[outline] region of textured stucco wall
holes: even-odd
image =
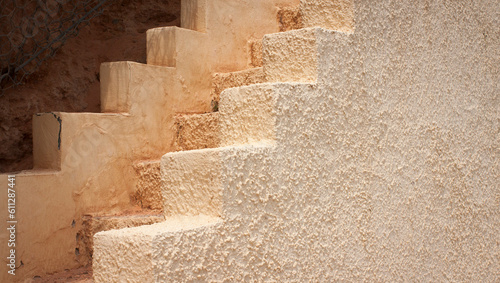
[[[317,83],[274,83],[227,90],[221,95],[221,116],[222,142],[225,146],[260,140],[258,144],[219,148],[222,207],[221,222],[216,225],[156,234],[150,247],[155,281],[310,281],[330,282],[335,281],[496,282],[500,276],[500,192],[498,182],[500,178],[499,52],[498,1],[377,1],[361,0],[355,2],[355,30],[353,34],[336,33],[319,29],[309,29],[276,36],[268,42],[292,41],[295,37],[305,44],[314,43],[314,60],[304,67],[306,71],[317,70]],[[108,270],[100,269],[98,282],[119,281],[106,259],[106,250],[112,255],[116,248],[108,239],[119,237],[118,232],[101,233],[96,241],[103,251],[99,260]],[[254,113],[265,113],[262,119],[252,119]],[[259,124],[264,134],[257,134]],[[281,54],[268,51],[268,56]]]
[[[218,147],[220,143],[219,130],[219,116],[217,112],[210,113],[200,114],[176,115],[175,119],[175,126],[176,134],[174,142],[174,151],[181,151],[197,149]],[[161,200],[160,196],[159,200]]]
[[[174,233],[181,230],[211,227],[213,225],[218,225],[220,221],[216,218],[207,216],[196,217],[188,216],[169,217],[165,222],[154,224],[153,225],[115,230],[96,234],[94,240],[101,244],[104,236],[105,244],[94,250],[94,261],[93,265],[94,277],[94,282],[154,282],[155,275],[153,257],[153,246],[156,245],[155,240],[160,233]],[[119,280],[111,280],[109,271],[115,272],[111,276]],[[102,258],[112,258],[103,262]]]
[[[145,225],[149,225],[154,223],[163,222],[165,219],[164,215],[160,214],[155,215],[151,214],[145,215],[106,216],[97,216],[87,215],[83,217],[83,222],[82,229],[76,234],[76,240],[79,256],[79,262],[84,266],[92,265],[93,243],[93,237],[97,232],[106,231],[114,229],[120,229],[130,227],[135,227]]]
[[[228,73],[214,73],[212,81],[212,89],[211,98],[213,102],[219,102],[221,92],[226,89],[231,88],[248,85],[266,82],[264,74],[262,68],[252,68],[241,71]],[[262,57],[262,47],[260,47],[260,53]],[[257,49],[255,52],[259,52]],[[251,53],[254,54],[254,52]]]
[[[160,211],[163,209],[163,204],[162,200],[160,186],[161,180],[160,167],[160,163],[158,159],[154,161],[147,161],[139,162],[135,163],[133,167],[137,178],[135,185],[135,191],[132,197],[133,201],[141,207],[141,208],[146,209]]]

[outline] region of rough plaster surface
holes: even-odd
[[[312,84],[274,83],[228,90],[221,98],[221,125],[227,125],[228,135],[223,139],[228,143],[253,142],[243,134],[247,126],[252,135],[256,133],[253,113],[268,113],[262,124],[265,131],[271,126],[273,143],[219,148],[222,212],[220,224],[174,233],[160,233],[151,244],[152,272],[154,281],[335,281],[496,282],[499,277],[500,240],[499,147],[499,65],[498,3],[494,1],[417,2],[413,1],[365,1],[355,2],[356,28],[352,35],[319,29],[310,29],[275,35],[266,42],[279,45],[316,44],[313,55],[317,82]],[[110,269],[100,271],[98,282],[119,281],[103,252],[99,259]],[[297,74],[290,74],[285,80],[294,80]]]
[[[208,216],[199,215],[197,216],[180,216],[168,218],[163,222],[146,226],[101,232],[96,234],[94,240],[94,261],[93,266],[95,282],[154,282],[154,276],[153,247],[156,242],[159,235],[164,234],[169,234],[174,235],[179,232],[187,229],[194,230],[201,229],[199,230],[209,229],[210,225],[218,225],[220,219]],[[104,261],[100,259],[112,257],[112,261]],[[116,272],[111,277],[109,271]]]
[[[336,31],[349,32],[353,30],[354,26],[354,0],[301,0],[299,9],[300,21],[303,26],[301,27],[320,27]]]
[[[265,77],[262,68],[252,68],[241,71],[228,73],[214,73],[212,81],[212,91],[211,95],[213,101],[219,102],[221,92],[226,89],[230,88],[243,86],[265,82]]]
[[[215,112],[211,113],[199,114],[177,115],[175,119],[176,136],[174,142],[174,147],[176,151],[183,151],[188,150],[218,147],[220,143],[219,116],[219,112]]]
[[[168,217],[178,215],[197,215],[201,214],[219,217],[221,212],[220,159],[218,149],[205,149],[180,152],[170,153],[163,156],[161,161],[162,185],[162,191],[164,202],[164,214]]]
[[[277,15],[277,19],[279,24],[279,32],[283,32],[291,30],[303,28],[304,26],[302,22],[302,16],[300,6],[295,6],[297,7],[281,7],[278,11]]]
[[[163,204],[161,194],[161,190],[160,186],[161,184],[160,163],[159,159],[155,161],[145,161],[134,164],[134,170],[137,177],[137,181],[134,195],[133,196],[133,201],[137,203],[141,208],[146,209],[161,211],[163,208]]]
[[[220,143],[219,116],[218,111],[213,113],[199,114],[184,114],[175,116],[174,126],[176,130],[173,149],[175,151],[181,151],[208,148],[214,148],[218,147]],[[132,200],[145,209],[155,210],[159,211],[163,210],[164,205],[161,190],[160,160],[144,161],[135,163],[133,167],[137,177],[135,192]]]
[[[273,141],[275,138],[275,131],[274,127],[275,121],[275,107],[276,101],[271,88],[266,85],[261,85],[259,93],[249,88],[242,87],[229,89],[224,92],[222,96],[219,110],[220,116],[220,128],[221,146],[240,145],[254,142],[267,141]]]
[[[77,233],[77,246],[80,257],[79,258],[80,263],[85,266],[92,263],[93,247],[93,236],[98,232],[137,226],[148,225],[164,221],[165,217],[159,214],[157,215],[135,215],[113,216],[84,216],[83,221],[82,230]]]
[[[317,79],[318,71],[317,43],[315,39],[315,29],[302,29],[292,33],[283,33],[282,37],[278,38],[270,35],[266,35],[263,40],[263,68],[266,80],[269,82],[290,81],[301,82],[315,82]]]
[[[250,65],[255,68],[260,67],[262,67],[263,62],[262,61],[262,39],[250,39],[248,45],[249,43],[250,55]]]

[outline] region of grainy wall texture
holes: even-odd
[[[201,114],[177,115],[175,118],[175,126],[176,134],[174,142],[174,150],[177,151],[189,150],[205,148],[211,148],[218,147],[220,143],[219,139],[219,116],[217,112]]]
[[[379,1],[355,0],[355,30],[349,34],[314,28],[273,35],[264,40],[264,71],[267,63],[290,62],[288,55],[277,51],[274,44],[297,47],[291,56],[301,56],[297,50],[312,51],[313,60],[303,61],[309,83],[271,83],[228,90],[222,93],[220,109],[223,148],[184,153],[167,154],[164,159],[182,159],[194,154],[205,155],[216,150],[220,169],[217,178],[221,191],[221,219],[189,229],[167,223],[170,232],[164,232],[157,226],[99,233],[96,237],[95,278],[97,282],[119,282],[123,277],[118,276],[114,261],[142,263],[141,258],[128,254],[115,258],[123,242],[135,248],[144,231],[154,230],[153,236],[146,241],[149,266],[132,265],[129,280],[182,281],[228,281],[331,282],[335,281],[494,282],[500,278],[500,210],[499,59],[499,4],[494,0],[472,1]],[[269,68],[267,75],[284,80],[294,80],[299,74],[285,74],[278,68]],[[206,186],[206,174],[191,181],[191,188]],[[148,269],[147,278],[133,277],[134,267]],[[259,119],[245,118],[247,114],[264,112]],[[163,179],[165,191],[173,184],[168,179]],[[256,133],[259,126],[263,134]]]
[[[143,162],[138,162],[133,166],[135,173],[137,177],[136,188],[135,192],[132,197],[134,202],[138,204],[141,208],[146,209],[160,211],[162,210],[163,206],[160,187],[161,176],[160,173],[160,161],[141,161]]]

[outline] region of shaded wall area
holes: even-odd
[[[90,24],[81,28],[79,33],[76,37],[69,39],[53,58],[46,61],[37,72],[30,76],[23,85],[8,90],[0,98],[0,163],[0,172],[12,172],[32,168],[33,164],[32,149],[32,115],[36,113],[56,111],[71,112],[100,112],[99,69],[101,63],[113,61],[126,61],[146,62],[146,29],[162,26],[180,26],[180,0],[119,0],[110,2],[105,9],[103,14],[92,20]]]

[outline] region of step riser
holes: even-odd
[[[262,52],[262,39],[253,39],[248,42],[250,53],[250,65],[255,68],[264,66],[263,65]]]
[[[154,267],[152,251],[154,236],[150,235],[138,234],[127,237],[101,232],[96,234],[94,238],[93,271],[93,276],[94,282],[154,282]]]
[[[196,216],[184,216],[169,218],[164,222],[146,226],[109,231],[97,233],[94,237],[94,254],[93,258],[94,282],[138,282],[159,282],[158,278],[161,273],[156,266],[158,262],[158,257],[161,257],[161,250],[157,247],[159,242],[164,242],[163,237],[171,238],[185,231],[195,231],[196,233],[204,231],[213,234],[213,232],[221,223],[220,219],[204,215]]]
[[[320,27],[326,29],[344,32],[354,32],[354,0],[302,0],[299,7],[300,13],[299,11],[300,18],[301,28]]]
[[[262,84],[246,87],[234,88],[224,91],[221,96],[221,100],[219,108],[220,116],[221,142],[221,146],[240,145],[259,142],[274,142],[275,138],[275,115],[274,108],[276,104],[276,95],[271,85],[267,84]]]
[[[62,121],[58,114],[59,113],[44,113],[40,114],[33,115],[33,147],[34,169],[42,169],[59,170],[61,166],[61,141]]]
[[[86,266],[92,263],[93,250],[93,238],[96,233],[116,229],[121,229],[131,227],[135,227],[152,224],[164,221],[166,219],[161,215],[128,215],[123,216],[85,216],[83,219],[82,229],[77,234],[77,247],[79,251],[78,261],[81,265]]]
[[[237,72],[227,73],[214,73],[212,81],[212,87],[211,100],[218,103],[220,100],[220,95],[225,89],[246,86],[253,84],[264,83],[266,82],[264,73],[262,68],[253,68]]]
[[[318,52],[315,29],[298,30],[276,34],[266,35],[263,40],[263,67],[266,79],[269,82],[316,82],[318,77]]]
[[[218,112],[212,112],[214,113],[177,115],[175,118],[175,125],[176,137],[174,143],[174,151],[182,151],[199,149],[210,148],[215,148],[220,146],[220,118]]]
[[[132,115],[143,116],[151,113],[152,109],[156,110],[161,107],[168,108],[171,102],[169,95],[172,96],[176,93],[183,94],[183,87],[176,78],[176,68],[149,65],[130,62],[113,62],[101,64],[101,112],[106,113],[127,113]]]
[[[137,181],[135,185],[135,191],[132,197],[133,201],[143,209],[146,209],[158,211],[162,211],[163,207],[163,203],[161,193],[161,185],[160,160],[154,161],[138,162],[133,166]]]
[[[173,153],[169,153],[163,156],[161,161],[162,187],[162,191],[164,202],[164,213],[166,217],[178,215],[197,215],[201,214],[216,217],[221,217],[221,181],[220,177],[221,169],[221,161],[220,154],[218,149],[204,149]]]

